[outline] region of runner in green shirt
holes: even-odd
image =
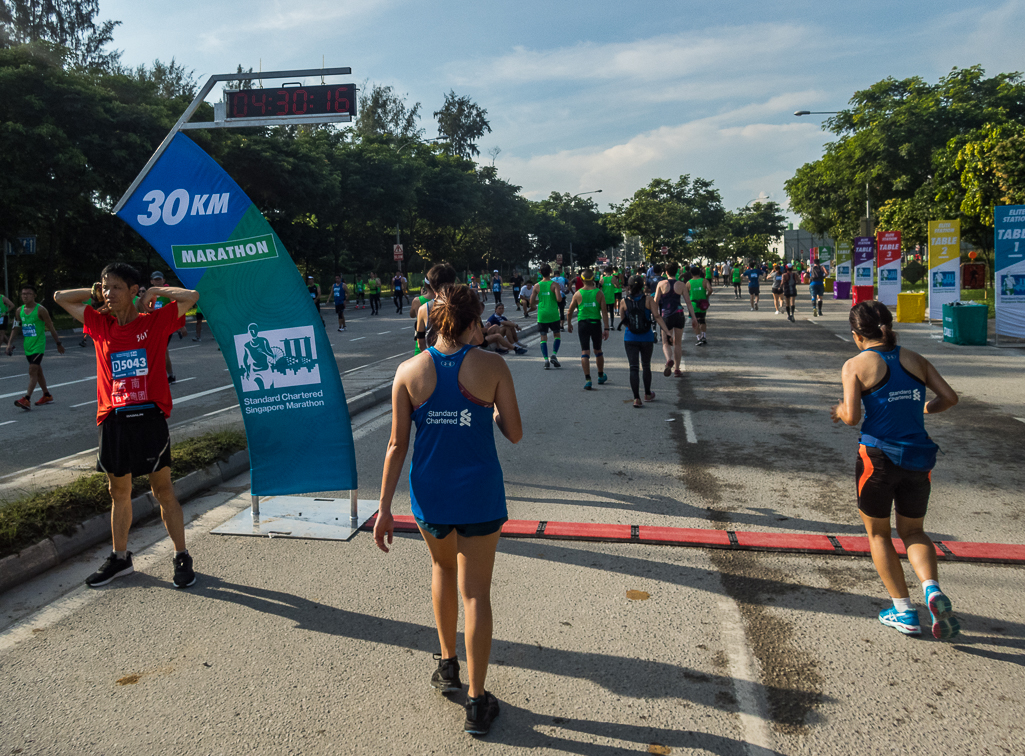
[[[380,306],[381,283],[375,271],[371,276],[367,283],[367,290],[369,294],[371,311],[371,315],[378,315]]]
[[[596,287],[594,279],[594,271],[587,267],[581,274],[584,286],[575,293],[567,310],[567,332],[573,333],[572,318],[574,311],[579,310],[578,330],[582,353],[581,364],[585,377],[584,389],[589,390],[593,387],[590,372],[590,353],[593,345],[598,371],[598,383],[603,384],[608,380],[604,370],[604,360],[601,341],[609,339],[609,316],[607,302],[604,292]]]
[[[550,367],[550,363],[557,368],[561,367],[557,355],[561,342],[561,324],[559,304],[562,300],[561,287],[551,279],[552,267],[546,263],[541,266],[540,271],[542,278],[533,288],[529,304],[530,308],[537,304],[538,328],[541,340],[540,345],[546,371]],[[549,361],[547,337],[549,330],[553,333],[553,350]]]
[[[610,318],[614,317],[614,307],[619,298],[618,279],[611,265],[607,265],[604,269],[604,275],[600,278],[601,289],[605,302],[606,309]]]
[[[9,341],[9,333],[8,322],[9,313],[13,310],[15,306],[13,302],[5,296],[0,295],[0,346],[4,346]]]
[[[25,410],[31,410],[31,397],[37,383],[41,387],[43,394],[35,404],[39,406],[53,402],[53,398],[49,392],[41,367],[45,349],[45,329],[49,330],[55,340],[59,354],[64,354],[65,350],[49,314],[45,308],[36,302],[36,291],[32,285],[24,285],[21,291],[22,306],[17,311],[17,319],[6,348],[6,353],[9,357],[13,352],[15,331],[23,337],[23,346],[28,364],[28,386],[26,395],[14,401],[15,405]]]
[[[366,305],[365,293],[366,287],[366,283],[361,275],[357,280],[355,285],[356,287],[356,309],[365,309]]]
[[[731,279],[735,292],[735,299],[741,299],[741,282],[743,270],[739,262],[735,262],[732,268],[731,275]]]

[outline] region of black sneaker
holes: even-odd
[[[443,693],[449,693],[461,691],[462,687],[459,675],[460,670],[457,657],[449,659],[442,659],[440,653],[436,653],[432,656],[438,663],[437,669],[433,674],[431,680],[431,686]]]
[[[170,385],[176,382],[176,376],[173,374],[168,374],[167,378]]]
[[[556,356],[556,355],[552,354],[550,358],[550,361],[553,366],[557,368],[561,368],[561,365]]]
[[[187,552],[173,558],[174,570],[173,584],[175,588],[183,588],[191,586],[196,582],[196,576],[193,567],[193,561],[191,557]]]
[[[478,737],[487,735],[494,720],[498,717],[500,710],[497,699],[485,690],[482,696],[476,699],[468,699],[465,706],[466,714],[464,725],[464,732]]]
[[[112,551],[99,570],[95,572],[86,579],[85,584],[90,587],[96,588],[107,584],[117,578],[128,575],[133,573],[132,552],[127,552],[124,559],[118,558],[116,554]]]

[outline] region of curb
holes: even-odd
[[[0,593],[18,585],[110,538],[110,515],[106,513],[91,518],[80,524],[71,536],[59,534],[45,539],[20,551],[0,559]],[[249,469],[248,450],[241,450],[231,455],[226,461],[220,460],[202,469],[187,474],[173,483],[176,497],[183,504],[203,492],[223,483]],[[350,417],[391,399],[391,381],[346,401]],[[159,505],[148,492],[133,498],[133,525],[146,518],[159,514]]]
[[[617,524],[578,523],[530,520],[508,520],[502,527],[502,537],[625,543],[719,549],[845,556],[870,556],[869,539],[864,536],[836,536],[823,534],[733,531],[695,528],[660,527]],[[945,561],[1009,564],[1025,564],[1025,545],[950,541],[934,541],[937,557]],[[397,515],[393,517],[396,532],[419,533],[414,517]],[[892,539],[898,555],[906,557],[906,551],[900,539]],[[376,513],[360,529],[373,530]]]

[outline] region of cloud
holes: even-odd
[[[602,189],[602,202],[619,202],[657,177],[674,179],[683,173],[712,179],[723,194],[727,207],[741,206],[763,191],[782,204],[786,201],[782,183],[792,175],[795,167],[820,156],[822,143],[828,140],[817,123],[796,121],[782,124],[762,122],[751,119],[778,113],[783,102],[789,101],[796,95],[783,95],[718,115],[675,125],[656,128],[605,148],[568,150],[525,158],[500,158],[500,171],[522,187],[526,196],[537,200],[552,191],[575,192]]]

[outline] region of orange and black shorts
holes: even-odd
[[[861,444],[856,465],[856,476],[859,510],[869,517],[890,519],[891,508],[895,508],[898,515],[908,518],[923,518],[926,513],[931,490],[931,473],[927,471],[913,471],[896,466],[882,450]]]

